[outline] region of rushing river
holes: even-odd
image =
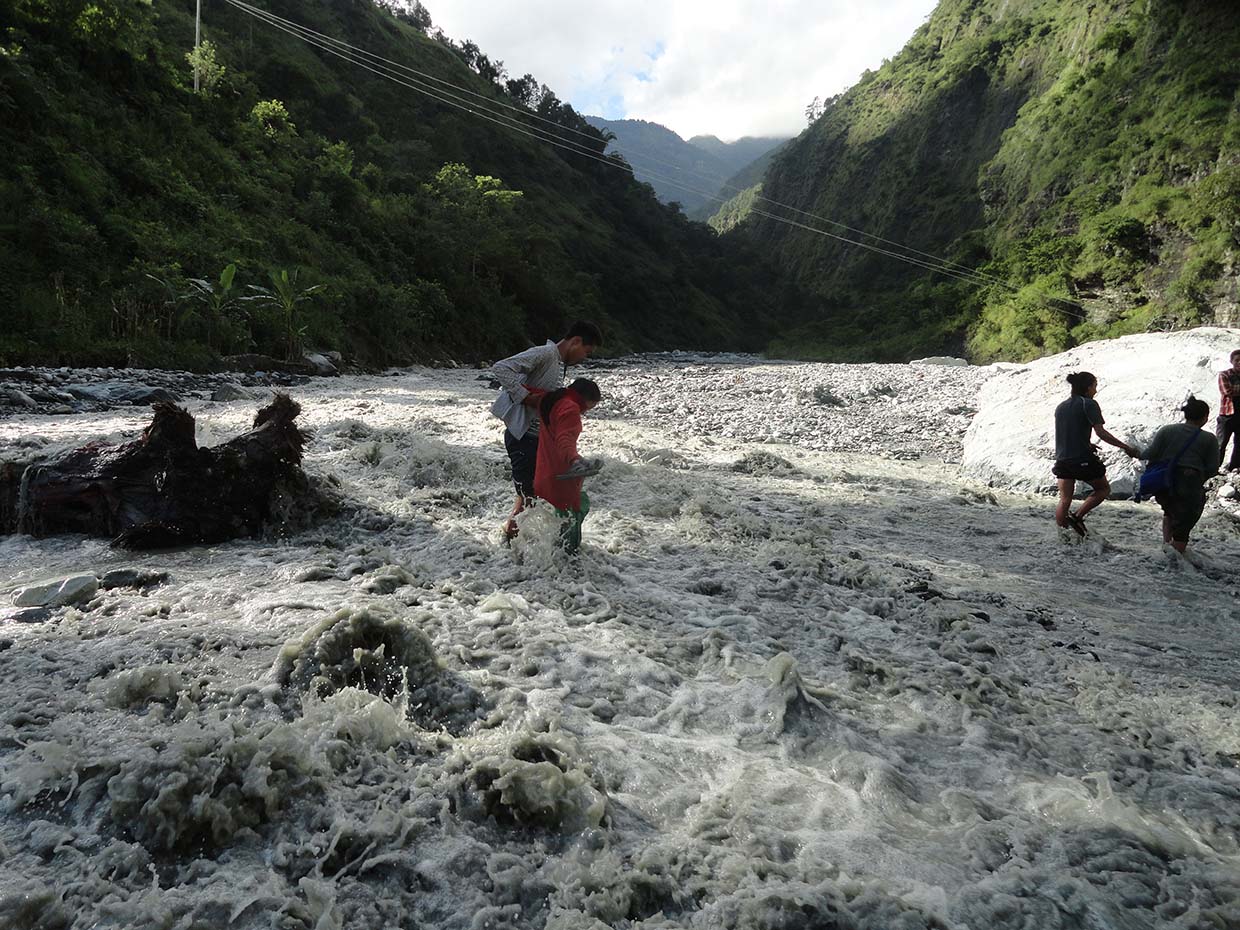
[[[292,391],[314,436],[305,461],[324,504],[264,539],[133,556],[87,538],[0,538],[0,595],[43,577],[133,568],[169,573],[163,583],[112,587],[42,623],[0,625],[0,926],[16,928],[716,928],[720,930],[1240,928],[1239,545],[1234,530],[1203,523],[1198,564],[1170,558],[1157,547],[1155,510],[1113,502],[1098,512],[1093,543],[1066,545],[1050,525],[1048,500],[990,490],[959,477],[959,442],[983,377],[974,369],[767,365],[744,359],[660,360],[596,368],[606,400],[586,422],[582,449],[604,458],[579,560],[557,553],[548,508],[533,509],[512,549],[498,541],[511,496],[498,421],[487,417],[490,390],[472,371],[424,371],[320,381]],[[70,417],[21,416],[0,423],[0,447],[36,453],[137,432],[145,410]],[[255,403],[192,403],[203,445],[246,429]]]

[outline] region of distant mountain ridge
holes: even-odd
[[[608,152],[618,152],[630,162],[637,179],[651,185],[657,197],[664,203],[679,202],[687,215],[704,220],[736,191],[724,190],[731,178],[758,159],[767,157],[788,139],[781,137],[743,137],[733,142],[724,142],[714,135],[699,135],[686,140],[662,124],[637,119],[609,120],[587,115],[586,121],[595,128],[613,134],[616,138],[609,144]]]

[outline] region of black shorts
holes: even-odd
[[[538,444],[538,433],[528,433],[520,439],[515,439],[509,431],[505,430],[504,437],[506,449],[510,458],[513,482],[518,494],[528,499],[535,498],[534,483]]]
[[[1106,470],[1105,465],[1097,455],[1090,455],[1086,458],[1062,460],[1056,461],[1052,469],[1053,474],[1060,479],[1094,482],[1104,478]]]

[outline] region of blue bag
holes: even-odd
[[[1198,429],[1189,439],[1173,459],[1151,462],[1146,468],[1140,478],[1134,500],[1140,501],[1171,490],[1174,478],[1175,469],[1181,457],[1194,443],[1202,431]]]

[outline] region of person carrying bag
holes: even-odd
[[[1203,514],[1205,498],[1204,483],[1217,472],[1219,459],[1217,438],[1203,428],[1209,417],[1210,409],[1208,403],[1191,397],[1181,409],[1185,418],[1185,423],[1167,425],[1159,429],[1150,444],[1139,457],[1150,462],[1138,485],[1137,500],[1153,497],[1164,510],[1163,527],[1163,540],[1180,552],[1185,551],[1190,533]],[[1173,449],[1179,449],[1173,457],[1168,459],[1166,454]]]

